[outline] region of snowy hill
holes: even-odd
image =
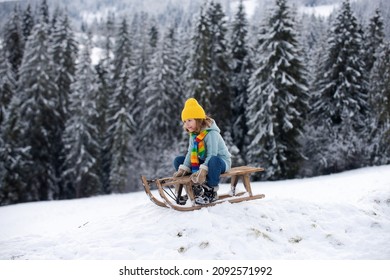
[[[0,260],[20,259],[78,259],[110,259],[114,260],[127,259],[179,259],[183,260],[196,259],[268,259],[272,260],[285,259],[337,259],[390,259],[390,165],[356,170],[334,175],[308,179],[273,182],[260,182],[252,184],[254,193],[265,193],[264,199],[233,204],[226,203],[197,211],[189,212],[180,212],[155,206],[143,192],[118,195],[103,196],[85,199],[62,201],[39,202],[0,207]],[[227,184],[220,188],[228,188]]]

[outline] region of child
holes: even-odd
[[[189,134],[189,144],[186,156],[180,156],[175,159],[174,164],[176,172],[172,176],[179,177],[191,174],[191,179],[194,183],[203,187],[200,192],[195,191],[195,203],[200,204],[208,204],[218,199],[217,194],[220,174],[228,171],[231,167],[231,156],[226,145],[214,120],[207,116],[204,110],[194,98],[189,98],[185,103],[181,116],[184,124],[183,127]]]

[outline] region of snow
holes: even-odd
[[[157,260],[244,260],[266,259],[271,260],[390,260],[390,165],[360,169],[338,174],[313,178],[282,181],[252,183],[253,193],[265,193],[265,198],[236,204],[225,203],[212,207],[190,212],[179,212],[153,204],[143,192],[61,201],[36,202],[0,207],[0,260]],[[222,183],[220,192],[227,191],[229,186]]]

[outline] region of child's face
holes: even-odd
[[[193,132],[196,131],[196,124],[197,126],[195,119],[189,119],[185,121],[184,122],[185,127],[189,132]]]

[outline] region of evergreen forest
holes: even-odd
[[[289,0],[272,0],[272,5],[261,13],[265,16],[249,18],[241,0],[233,11],[217,0],[204,1],[192,11],[172,8],[159,15],[144,11],[120,16],[110,13],[101,21],[76,27],[68,9],[50,5],[48,0],[39,0],[36,5],[15,3],[0,27],[0,205],[47,200],[69,199],[141,190],[141,175],[151,178],[170,176],[174,172],[173,159],[187,151],[187,136],[182,127],[181,112],[186,98],[195,97],[217,123],[233,157],[233,167],[244,164],[264,167],[265,171],[253,180],[282,180],[324,175],[369,166],[390,164],[390,42],[387,30],[390,20],[382,14],[390,4],[383,2],[364,19],[349,0],[343,0],[336,10],[326,17],[299,13]]]

